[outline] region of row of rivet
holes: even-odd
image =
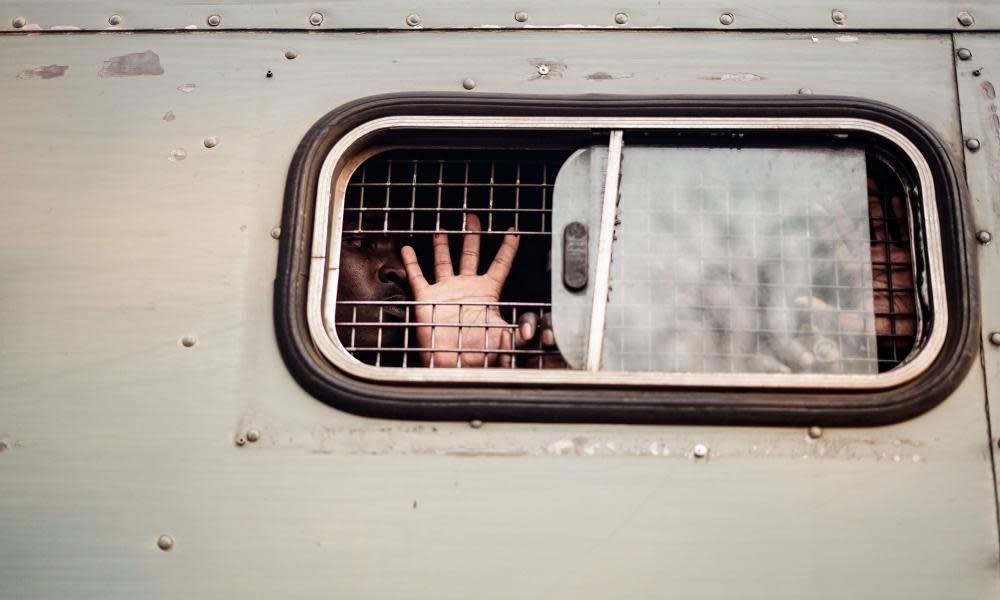
[[[841,10],[835,8],[831,13],[831,21],[838,26],[845,26],[847,22],[847,14]],[[966,11],[961,11],[956,17],[959,24],[964,27],[971,27],[975,22],[973,15]],[[404,20],[409,27],[419,27],[423,21],[419,14],[411,13],[406,16]],[[313,12],[308,19],[308,23],[315,27],[321,26],[325,19],[324,15],[319,12]],[[719,17],[719,23],[725,26],[731,26],[736,18],[733,12],[724,12]],[[219,27],[222,22],[222,16],[218,14],[211,14],[206,19],[206,24],[211,27]],[[614,23],[618,25],[626,25],[629,21],[629,13],[619,12],[613,16]],[[513,17],[516,22],[523,23],[527,22],[530,16],[524,11],[516,11]],[[20,29],[27,25],[27,19],[23,17],[16,17],[11,21],[13,28]],[[120,25],[124,19],[119,15],[115,14],[108,18],[109,25],[114,26]]]
[[[979,244],[984,245],[989,245],[992,241],[992,233],[986,230],[981,230],[976,232],[976,239]],[[981,141],[977,138],[972,137],[965,140],[965,147],[971,153],[977,153],[981,148]],[[962,61],[967,61],[973,58],[973,54],[971,50],[963,47],[956,51],[957,57]],[[962,13],[959,18],[960,22],[967,27],[975,21],[969,13]],[[1000,332],[991,332],[988,337],[989,342],[994,346],[1000,346]],[[980,77],[983,69],[979,68],[972,71],[972,75],[976,77]],[[962,20],[962,15],[965,15],[966,19]]]
[[[981,148],[981,143],[978,138],[970,137],[965,140],[965,147],[971,153],[977,153]],[[985,230],[981,230],[976,233],[976,241],[982,245],[989,245],[992,241],[992,236],[991,232]],[[957,58],[962,61],[970,61],[973,57],[973,53],[969,48],[961,47],[956,52]],[[993,332],[989,338],[991,343],[995,345],[1000,345],[1000,332]],[[971,74],[977,77],[981,75],[981,69],[974,69]],[[968,16],[968,24],[972,24],[974,21],[968,13],[962,13]]]

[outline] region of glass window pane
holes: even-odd
[[[674,372],[778,372],[875,374],[877,370],[865,159],[863,148],[681,148],[626,146],[622,155],[622,174],[601,369]],[[554,319],[559,323],[562,313],[557,305]],[[563,337],[559,337],[561,350],[567,355]]]

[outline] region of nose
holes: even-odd
[[[381,266],[377,271],[377,276],[380,282],[387,284],[393,284],[404,290],[408,289],[408,282],[405,271],[401,263],[397,260],[393,261],[388,261]]]
[[[385,264],[378,269],[378,279],[384,283],[395,283],[399,284],[406,281],[406,277],[405,270],[400,266]]]

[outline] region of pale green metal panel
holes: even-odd
[[[829,33],[766,34],[518,32],[415,34],[20,35],[0,37],[0,175],[4,184],[0,229],[0,482],[0,596],[16,598],[89,597],[532,597],[989,598],[1000,592],[996,515],[981,367],[974,368],[951,398],[921,417],[890,427],[830,430],[813,440],[801,429],[658,426],[420,423],[367,419],[332,410],[299,389],[284,367],[274,340],[271,297],[277,247],[269,232],[279,221],[286,170],[298,141],[320,116],[342,103],[371,94],[406,91],[460,91],[464,77],[477,79],[476,93],[795,93],[800,89],[867,97],[897,105],[929,123],[960,160],[962,144],[950,36],[861,34],[846,40]],[[101,77],[107,60],[150,50],[163,74]],[[561,65],[559,77],[537,78],[538,60]],[[261,440],[238,447],[233,441],[253,428]],[[707,461],[689,457],[698,442],[711,448]],[[156,548],[161,533],[177,541],[168,553]],[[62,75],[44,78],[50,65],[67,66]],[[212,150],[201,145],[207,135],[220,140]],[[184,335],[198,338],[191,349],[179,343]],[[155,72],[148,54],[138,71]]]
[[[1000,119],[997,89],[1000,85],[1000,37],[981,35],[955,35],[955,46],[969,51],[968,59],[956,61],[956,75],[960,99],[963,134],[968,141],[964,149],[967,178],[975,227],[977,231],[980,275],[983,303],[982,366],[985,372],[987,389],[994,402],[989,406],[994,442],[991,446],[995,463],[998,452],[997,437],[1000,433],[1000,407],[997,403],[1000,392],[1000,315],[993,304],[1000,293],[1000,172]]]
[[[833,3],[817,0],[733,0],[725,4],[707,3],[700,0],[679,0],[666,3],[650,0],[637,0],[621,6],[597,0],[556,1],[528,0],[523,2],[442,0],[415,3],[408,0],[384,0],[377,2],[346,0],[227,2],[192,2],[184,0],[133,0],[125,4],[116,0],[7,0],[0,11],[0,31],[30,30],[149,30],[194,28],[207,29],[291,29],[314,30],[371,29],[479,29],[565,28],[654,29],[891,30],[965,30],[986,31],[1000,29],[1000,6],[994,0],[844,0]]]

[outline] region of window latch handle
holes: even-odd
[[[566,288],[572,291],[580,291],[587,287],[588,282],[589,260],[589,238],[587,225],[574,220],[565,226],[563,233],[563,282]]]

